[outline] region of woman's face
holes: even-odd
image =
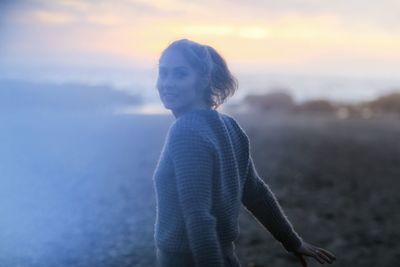
[[[159,69],[157,81],[157,87],[160,98],[166,109],[169,109],[177,111],[181,111],[188,110],[196,106],[204,105],[199,93],[201,91],[199,88],[199,76],[197,71],[191,66],[182,53],[174,49],[170,49],[164,54],[159,63]]]

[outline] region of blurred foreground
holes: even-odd
[[[173,120],[173,116],[141,115],[114,115],[79,113],[2,114],[1,148],[0,226],[0,266],[42,267],[69,266],[94,267],[155,266],[155,253],[153,239],[153,226],[155,219],[155,198],[151,179],[168,127]],[[247,114],[231,114],[238,120],[249,135],[257,169],[260,175],[271,187],[298,233],[307,241],[336,253],[338,266],[396,266],[400,259],[399,244],[400,232],[397,227],[400,221],[399,215],[395,212],[400,203],[398,188],[400,173],[400,121],[389,116],[376,119],[341,119],[333,116],[302,114],[251,113]],[[286,253],[278,242],[249,215],[243,208],[240,217],[241,234],[237,242],[237,250],[243,266],[301,266],[295,257]],[[308,258],[311,267],[319,265],[314,259]]]

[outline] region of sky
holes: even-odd
[[[0,78],[12,78],[63,82],[69,80],[87,83],[108,83],[122,90],[141,90],[150,97],[154,97],[154,89],[159,55],[168,44],[177,39],[186,38],[215,47],[226,60],[228,65],[246,90],[261,91],[267,87],[286,86],[295,87],[299,84],[298,95],[307,94],[299,83],[299,79],[326,81],[350,78],[358,82],[357,87],[367,83],[372,93],[359,92],[346,95],[338,91],[337,96],[359,98],[363,95],[371,96],[390,87],[396,86],[400,70],[400,0],[373,0],[283,0],[279,1],[211,0],[194,1],[172,0],[143,1],[129,0],[34,0],[18,1],[2,0],[0,6]],[[329,92],[325,90],[319,94],[313,96],[324,96]]]

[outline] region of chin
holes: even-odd
[[[167,109],[173,111],[180,111],[185,110],[189,108],[190,108],[191,103],[173,102],[175,103],[165,101],[163,104],[166,110]]]
[[[165,109],[171,110],[171,111],[178,108],[177,106],[170,103],[165,103],[164,101],[163,106],[164,104]]]

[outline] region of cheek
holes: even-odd
[[[190,97],[194,97],[196,96],[196,92],[198,89],[198,81],[194,79],[189,79],[185,84],[185,90],[186,94],[192,96]]]
[[[181,98],[183,102],[184,101],[190,102],[197,97],[196,94],[196,87],[195,89],[194,84],[191,84],[185,87],[185,88],[179,96],[180,100]]]

